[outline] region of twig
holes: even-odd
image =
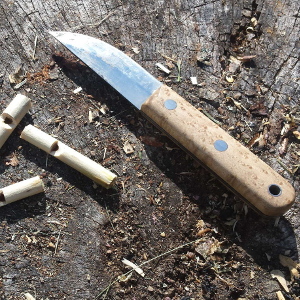
[[[182,63],[181,59],[178,59],[177,63],[176,63],[178,71],[177,82],[180,82],[181,80],[181,67]]]

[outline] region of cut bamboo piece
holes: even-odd
[[[24,129],[21,134],[21,138],[41,149],[65,163],[80,172],[94,181],[99,184],[106,188],[110,188],[114,183],[117,176],[107,169],[85,156],[61,142],[47,134],[39,129],[31,125],[27,125]]]
[[[44,187],[43,182],[38,175],[35,177],[31,178],[11,185],[0,189],[0,207],[16,201],[39,193],[44,192]]]
[[[58,147],[57,146],[58,140],[32,125],[27,125],[22,132],[20,137],[25,140],[29,142],[35,146],[48,153],[49,154],[54,150]]]
[[[21,120],[29,110],[31,107],[31,100],[27,97],[23,95],[19,94],[11,101],[11,102],[8,106],[3,112],[0,117],[0,148],[1,148],[12,132],[14,130]]]

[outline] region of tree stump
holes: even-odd
[[[299,195],[293,208],[280,220],[266,219],[249,210],[213,176],[203,169],[156,129],[122,97],[49,35],[49,30],[78,32],[99,38],[122,50],[160,80],[167,84],[290,181],[299,194],[299,77],[299,4],[296,0],[212,1],[114,1],[69,1],[3,0],[0,4],[0,62],[0,83],[2,111],[18,92],[32,98],[33,107],[0,150],[1,160],[0,169],[2,187],[40,174],[46,186],[45,193],[2,207],[0,213],[0,299],[24,299],[27,292],[37,299],[96,299],[145,299],[229,299],[248,298],[275,299],[278,291],[289,297],[299,295],[299,279],[290,280],[288,268],[280,263],[279,254],[297,261],[299,245]],[[105,190],[75,171],[19,138],[22,129],[29,124],[33,124],[117,174],[119,179],[115,189]],[[282,288],[268,272],[280,269],[289,284],[289,290]],[[142,277],[136,273],[128,274],[129,269],[121,262],[123,257],[140,266],[146,275]],[[171,71],[168,75],[155,66],[159,62]],[[124,153],[124,144],[131,146],[131,153]],[[196,77],[198,84],[192,84],[190,77]]]

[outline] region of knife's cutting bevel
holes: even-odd
[[[293,204],[295,197],[295,192],[290,183],[245,147],[228,134],[222,129],[167,86],[163,85],[143,104],[141,108],[142,112],[169,135],[179,144],[206,166],[222,180],[232,190],[256,210],[267,216],[279,216],[285,213]]]

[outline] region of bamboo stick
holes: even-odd
[[[49,154],[54,150],[58,147],[57,146],[58,140],[32,125],[27,125],[21,133],[21,138],[29,142],[35,146],[48,153]]]
[[[61,142],[47,134],[39,129],[31,125],[27,125],[24,129],[21,134],[21,138],[41,149],[80,172],[94,181],[99,184],[106,188],[110,188],[114,183],[116,179],[116,175],[104,167],[85,156]]]
[[[37,176],[14,184],[13,184],[0,189],[0,207],[16,201],[36,194],[39,193],[44,192],[44,188],[43,181],[39,178],[41,177]]]
[[[3,112],[0,117],[0,148],[1,148],[10,135],[31,107],[31,100],[27,97],[23,95],[19,94],[16,95],[16,96],[7,107]]]

